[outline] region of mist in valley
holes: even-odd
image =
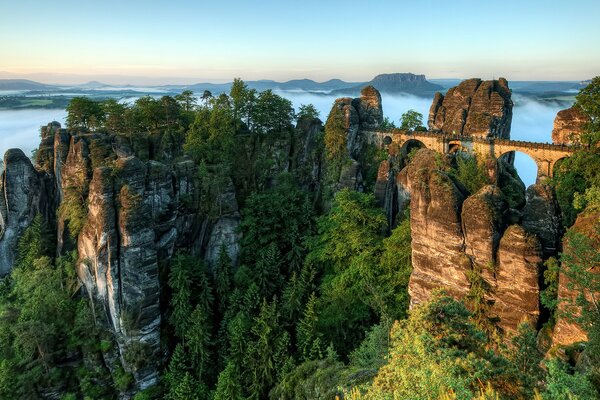
[[[51,121],[59,121],[64,127],[65,111],[56,109],[30,109],[26,110],[0,110],[0,154],[11,148],[20,148],[28,155],[38,146],[40,139],[40,127]],[[513,95],[514,104],[511,134],[511,139],[544,142],[551,142],[551,133],[555,116],[558,111],[567,107],[564,103],[544,102],[518,95]],[[432,99],[408,95],[396,95],[382,94],[383,114],[398,125],[402,114],[411,109],[422,113],[425,125]],[[292,101],[296,110],[303,104],[313,104],[320,113],[320,118],[325,121],[334,100],[340,95],[328,95],[297,91],[287,91],[275,90],[276,93]],[[529,185],[535,182],[536,172],[536,165],[526,154],[516,153],[515,165],[524,183]]]

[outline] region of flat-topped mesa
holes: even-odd
[[[573,107],[559,111],[556,116],[552,133],[552,140],[554,144],[579,144],[581,141],[581,136],[584,131],[584,127],[589,121],[589,117],[586,116],[579,107],[573,106]]]
[[[506,79],[502,78],[495,80],[482,81],[481,79],[476,78],[463,81],[457,86],[449,89],[446,94],[436,93],[429,112],[428,125],[430,130],[446,134],[492,137],[509,139],[510,135],[513,103],[511,99],[511,93]]]

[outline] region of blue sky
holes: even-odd
[[[273,1],[192,1],[90,0],[66,1],[0,0],[0,77],[31,77],[53,82],[80,82],[96,79],[117,83],[148,83],[212,81],[227,81],[237,76],[247,79],[266,78],[280,80],[306,77],[322,81],[336,76],[346,80],[365,81],[382,72],[406,72],[423,73],[431,78],[506,77],[510,80],[581,80],[597,75],[600,70],[600,1],[445,1]]]

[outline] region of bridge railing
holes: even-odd
[[[428,138],[434,137],[444,142],[457,141],[473,142],[511,146],[538,149],[561,151],[572,153],[581,148],[581,145],[573,144],[572,145],[525,141],[490,137],[448,134],[431,131],[422,132],[420,131],[409,131],[401,130],[397,129],[377,131],[362,131],[368,134],[387,135],[395,135],[400,134],[410,138],[418,139],[419,137]]]

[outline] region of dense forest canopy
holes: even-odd
[[[547,261],[543,300],[549,326],[555,321],[558,271],[563,271],[582,294],[574,305],[586,310],[577,317],[589,333],[589,341],[556,353],[543,354],[538,328],[524,322],[509,341],[494,336],[473,297],[461,302],[441,290],[428,302],[409,310],[408,284],[411,271],[411,231],[408,211],[391,224],[372,193],[377,167],[383,156],[373,148],[366,152],[371,167],[364,192],[335,188],[335,180],[348,162],[342,115],[332,111],[319,135],[311,157],[322,161],[324,184],[318,184],[304,164],[295,165],[288,155],[297,153],[298,127],[319,117],[314,107],[306,104],[296,113],[290,102],[271,91],[256,92],[236,78],[229,94],[196,96],[188,90],[175,97],[142,97],[132,104],[75,98],[67,106],[67,124],[70,131],[99,133],[89,147],[92,165],[116,168],[116,157],[102,135],[124,138],[139,158],[164,158],[190,157],[198,168],[200,195],[184,204],[210,219],[225,213],[224,194],[233,187],[240,206],[240,257],[234,263],[224,246],[212,267],[195,253],[182,248],[161,268],[162,358],[151,358],[142,344],[124,355],[130,365],[161,364],[159,384],[135,393],[130,371],[107,368],[106,357],[117,357],[99,309],[84,294],[76,274],[77,251],[56,255],[55,237],[40,215],[20,239],[18,259],[10,275],[0,281],[0,397],[4,399],[30,398],[93,399],[116,398],[189,400],[194,399],[372,399],[497,399],[597,399],[600,388],[600,310],[597,302],[585,294],[600,292],[599,277],[590,270],[599,266],[597,242],[583,234],[569,229],[579,214],[600,211],[600,77],[578,95],[577,104],[591,117],[584,146],[561,165],[551,183],[556,190],[571,251]],[[472,194],[485,185],[485,172],[475,159],[462,156],[442,167]],[[88,205],[79,186],[66,191],[59,213],[65,218],[73,241],[83,227]],[[420,129],[422,116],[410,112],[402,122],[403,129]],[[587,361],[575,364],[569,354],[583,350]],[[283,157],[275,149],[283,143],[291,149]],[[152,143],[144,152],[140,143]]]

